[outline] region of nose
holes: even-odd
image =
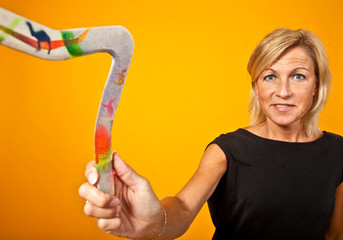
[[[292,94],[289,81],[286,79],[281,79],[278,83],[276,87],[276,91],[275,93],[277,97],[284,98],[289,98]]]

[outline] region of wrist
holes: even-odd
[[[160,210],[151,216],[151,222],[145,226],[139,231],[141,232],[140,237],[134,239],[141,240],[160,240],[162,236],[165,231],[167,223],[167,214],[165,208],[161,205],[159,206]]]
[[[160,238],[164,232],[167,224],[167,214],[165,209],[161,204],[161,208],[162,216],[163,224],[160,232],[152,238],[150,239],[152,240],[156,240]]]

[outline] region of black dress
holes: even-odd
[[[208,201],[211,216],[216,229],[213,240],[255,240],[259,239],[268,240],[323,240],[328,222],[332,214],[335,203],[335,190],[342,181],[343,177],[343,137],[327,132],[320,138],[312,142],[302,143],[295,143],[272,140],[260,137],[244,129],[239,129],[234,132],[221,135],[212,142],[218,145],[224,152],[227,159],[228,169],[220,181],[215,191]]]

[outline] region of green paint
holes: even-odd
[[[18,25],[21,20],[21,18],[15,18],[8,27],[8,28],[12,30]],[[0,43],[5,40],[8,35],[8,33],[3,32],[1,36],[0,34]]]
[[[78,43],[72,44],[70,45],[66,44],[66,40],[65,42],[64,40],[65,46],[70,56],[71,57],[75,57],[82,56],[84,54],[81,48]],[[61,31],[61,36],[63,40],[75,39],[75,38],[74,34],[70,31]]]

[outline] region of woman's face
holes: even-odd
[[[259,100],[262,109],[267,119],[267,124],[274,124],[285,127],[297,126],[302,127],[302,120],[311,107],[313,102],[313,98],[316,93],[316,80],[313,62],[306,50],[300,47],[296,47],[284,53],[278,60],[262,73],[255,85],[255,90]]]

